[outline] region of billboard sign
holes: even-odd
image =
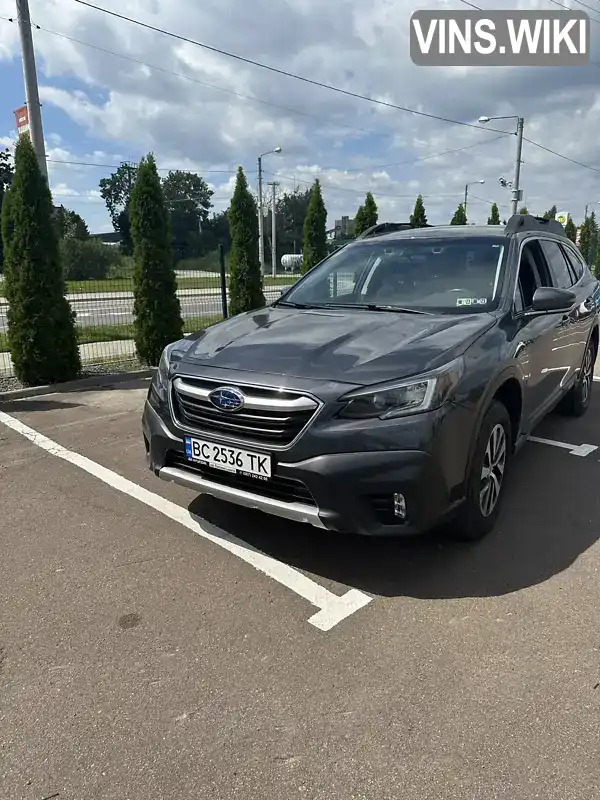
[[[567,222],[570,216],[570,212],[558,212],[555,218],[560,224],[564,226]]]
[[[30,135],[30,128],[28,111],[27,106],[24,106],[13,111],[15,116],[17,131],[19,136],[25,134]]]

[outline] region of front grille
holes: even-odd
[[[200,464],[189,461],[182,452],[175,451],[169,451],[166,456],[165,467],[175,467],[195,474],[220,485],[251,492],[251,493],[289,503],[297,502],[317,507],[315,501],[306,485],[300,480],[273,475],[269,480],[256,479],[245,475],[229,473]]]
[[[209,394],[224,383],[201,378],[176,377],[172,386],[172,404],[176,422],[191,430],[215,434],[233,439],[281,447],[291,443],[316,414],[319,404],[313,398],[292,392],[260,387],[239,387],[245,398],[244,406],[238,411],[229,412],[219,410],[208,399]]]

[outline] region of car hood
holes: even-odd
[[[495,320],[490,314],[456,315],[419,315],[361,310],[297,309],[272,306],[242,314],[205,329],[193,341],[183,359],[183,363],[271,374],[339,381],[359,385],[406,377],[436,368],[462,354]]]

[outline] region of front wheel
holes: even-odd
[[[466,494],[464,503],[452,529],[453,536],[459,540],[474,541],[481,539],[492,530],[499,515],[504,492],[505,481],[512,450],[511,423],[507,410],[501,402],[494,401],[488,410],[481,427],[466,484]]]
[[[595,343],[592,339],[588,344],[585,352],[583,362],[578,376],[575,383],[561,402],[558,409],[561,413],[567,416],[580,417],[584,415],[589,407],[593,385],[594,367],[596,356],[596,347]]]

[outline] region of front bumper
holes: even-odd
[[[374,536],[414,535],[430,529],[451,510],[455,503],[456,489],[451,487],[442,465],[436,457],[420,450],[387,450],[321,455],[294,462],[289,461],[291,453],[273,453],[273,480],[266,483],[250,478],[235,477],[186,461],[183,436],[167,417],[163,418],[147,401],[142,419],[148,466],[160,478],[244,507],[255,509],[292,521],[307,523],[320,529]],[[406,503],[406,519],[402,520],[394,515],[394,493],[402,493]]]

